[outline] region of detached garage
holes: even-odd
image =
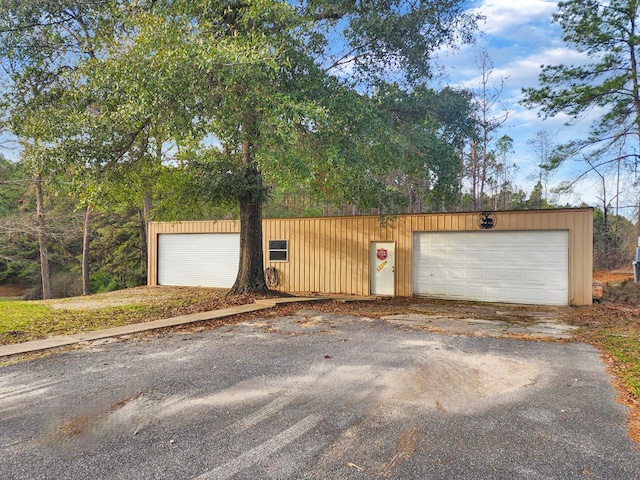
[[[276,269],[278,280],[277,290],[289,292],[313,292],[325,294],[424,296],[443,299],[551,305],[591,304],[593,213],[592,208],[532,211],[486,212],[398,215],[389,217],[369,216],[280,219],[264,219],[263,225],[264,266]],[[149,225],[149,284],[230,287],[236,279],[239,254],[239,221],[220,221],[153,223]]]

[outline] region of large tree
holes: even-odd
[[[42,295],[45,299],[50,298],[51,291],[49,275],[48,232],[45,211],[45,198],[47,191],[51,191],[54,178],[63,170],[63,159],[54,154],[50,148],[51,132],[58,130],[59,116],[53,114],[64,93],[70,88],[68,71],[72,70],[83,60],[96,57],[96,39],[100,38],[101,32],[112,19],[112,8],[106,2],[86,2],[75,0],[43,1],[24,2],[17,0],[0,0],[0,54],[2,74],[1,102],[3,124],[18,140],[24,166],[31,174],[35,188],[37,229],[39,242]]]
[[[532,108],[540,108],[543,115],[550,117],[565,113],[574,121],[597,112],[598,116],[593,122],[590,134],[586,138],[574,140],[560,147],[548,165],[553,166],[570,157],[580,156],[591,159],[600,158],[594,165],[599,168],[603,163],[624,161],[635,169],[640,155],[640,89],[638,71],[638,57],[640,45],[639,16],[640,1],[635,0],[572,0],[558,3],[558,9],[553,18],[562,29],[562,39],[584,56],[584,63],[576,65],[553,65],[543,66],[540,76],[541,87],[525,89],[524,104]]]
[[[386,178],[387,185],[396,189],[407,204],[405,211],[416,213],[431,211],[445,211],[457,204],[462,167],[459,156],[466,140],[474,135],[474,124],[471,116],[472,98],[470,93],[449,88],[438,91],[419,85],[407,92],[395,84],[378,86],[373,99],[376,103],[379,120],[370,143],[372,164],[377,165],[380,175]],[[399,213],[401,209],[396,209],[394,213]]]
[[[149,9],[128,18],[131,34],[124,47],[109,50],[104,62],[90,66],[92,76],[102,80],[87,83],[103,119],[114,109],[127,112],[150,112],[136,122],[142,126],[152,116],[163,119],[175,140],[177,156],[193,174],[197,195],[215,202],[238,202],[241,228],[239,273],[231,293],[266,290],[263,273],[261,221],[263,203],[271,186],[296,180],[350,203],[379,204],[395,196],[381,183],[368,148],[374,139],[375,115],[365,94],[353,90],[356,84],[361,92],[379,83],[390,72],[406,86],[427,80],[431,75],[429,59],[434,48],[469,38],[476,20],[463,14],[460,1],[412,3],[390,0],[363,3],[314,1],[292,3],[272,0],[256,0],[248,2],[151,2]],[[121,86],[125,98],[112,99],[113,85]]]
[[[352,202],[379,203],[394,196],[380,186],[378,166],[371,164],[371,144],[375,139],[376,116],[368,97],[378,83],[391,77],[407,88],[430,79],[430,54],[441,46],[469,40],[475,28],[475,18],[464,13],[462,0],[428,1],[373,0],[366,2],[316,0],[297,1],[251,0],[246,2],[169,0],[112,3],[110,34],[91,38],[104,40],[94,56],[77,58],[76,68],[69,72],[65,101],[58,103],[52,113],[64,127],[48,139],[98,169],[118,164],[136,165],[153,154],[152,145],[168,146],[175,162],[193,175],[195,192],[212,201],[238,202],[241,222],[240,267],[233,293],[266,290],[263,272],[261,221],[262,205],[271,186],[296,181]],[[94,33],[103,23],[85,29]]]
[[[141,210],[141,238],[145,238],[154,184],[158,178],[158,164],[163,161],[165,141],[172,139],[166,128],[169,108],[182,100],[165,94],[172,91],[172,78],[166,78],[159,84],[152,65],[145,63],[145,59],[123,54],[137,24],[129,22],[147,13],[154,2],[112,2],[72,0],[22,2],[14,0],[0,0],[0,49],[4,71],[2,93],[5,119],[8,130],[20,139],[25,164],[32,170],[37,193],[41,243],[43,297],[49,297],[43,197],[47,190],[74,194],[85,213],[83,265],[84,293],[89,291],[88,253],[90,212],[95,208],[114,205],[113,198],[124,198],[136,183],[136,195],[126,199]],[[98,67],[105,66],[107,60],[117,62],[110,76]],[[52,182],[55,175],[64,175],[63,181]],[[130,61],[132,65],[118,65],[117,60]],[[156,97],[150,98],[149,92],[157,92]],[[136,96],[136,104],[127,101]],[[173,108],[174,116],[181,110]]]

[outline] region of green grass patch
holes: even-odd
[[[211,310],[223,307],[225,290],[219,289],[172,287],[139,287],[132,289],[81,297],[43,301],[5,300],[0,299],[0,345],[36,340],[58,335],[66,335],[75,333],[109,328],[201,311]]]
[[[640,331],[637,329],[628,329],[620,331],[600,330],[591,332],[591,337],[594,343],[610,354],[616,361],[616,369],[618,374],[625,381],[629,388],[631,393],[638,399],[640,399]]]
[[[110,307],[87,310],[58,309],[49,307],[38,302],[18,301],[0,301],[0,344],[8,344],[44,338],[57,335],[71,334],[86,331],[108,328],[145,320],[152,312],[152,307],[145,305],[129,305],[121,307]]]

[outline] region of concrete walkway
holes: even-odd
[[[253,304],[241,305],[223,309],[180,316],[176,317],[122,326],[101,330],[85,332],[70,335],[49,337],[45,339],[0,346],[0,357],[36,352],[101,339],[144,332],[152,330],[227,317],[238,314],[248,313],[272,308],[280,304],[303,302],[309,302],[321,300],[336,299],[332,297],[286,297],[281,298],[256,300]]]

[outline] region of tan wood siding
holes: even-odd
[[[412,296],[412,264],[413,232],[464,231],[479,231],[479,212],[462,213],[415,214],[393,216],[382,219],[376,216],[275,219],[264,219],[263,226],[265,265],[277,268],[279,279],[278,290],[293,292],[308,292],[368,295],[370,291],[370,273],[369,260],[371,241],[392,241],[396,243],[396,295]],[[496,222],[495,230],[517,231],[536,230],[567,230],[569,234],[569,287],[570,303],[580,305],[591,304],[593,229],[593,212],[590,208],[534,211],[495,212]],[[164,223],[150,223],[149,228],[149,253],[148,282],[151,286],[157,284],[157,235],[164,233],[196,233],[239,232],[239,221],[212,221]],[[268,255],[268,240],[288,240],[288,262],[270,262]]]

